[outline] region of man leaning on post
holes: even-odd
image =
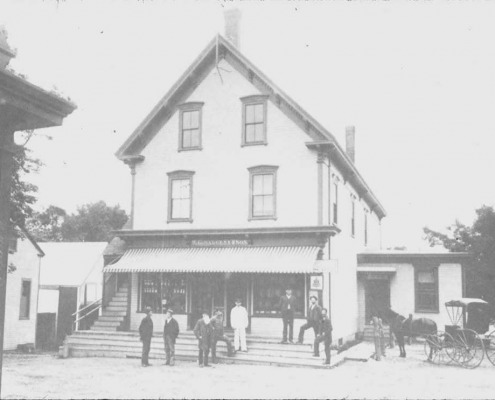
[[[152,311],[150,307],[147,307],[145,311],[147,315],[143,318],[139,327],[140,340],[143,342],[142,352],[141,364],[144,368],[150,366],[149,361],[148,363],[151,341],[153,333],[153,322],[151,318],[152,314]]]
[[[179,334],[179,327],[177,321],[173,317],[173,309],[168,309],[166,313],[166,318],[164,326],[164,342],[166,357],[166,365],[174,366],[175,362],[175,343],[177,338]]]

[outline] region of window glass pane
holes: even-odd
[[[245,140],[247,143],[252,142],[253,142],[256,140],[255,135],[255,125],[249,124],[250,125],[246,125],[246,135]]]
[[[270,216],[274,214],[273,203],[273,196],[271,195],[266,195],[268,196],[263,196],[263,208],[264,216]]]
[[[190,114],[190,120],[191,118],[190,127],[194,129],[195,129],[199,128],[199,111],[191,111]]]
[[[245,108],[245,122],[248,123],[253,123],[255,120],[255,109],[254,105],[246,105]]]
[[[263,196],[253,196],[253,216],[263,216]]]
[[[171,308],[176,313],[185,313],[186,297],[186,279],[185,274],[167,273],[162,274],[161,287],[161,307],[162,313],[165,313],[167,309]]]
[[[190,131],[190,147],[198,147],[200,146],[199,139],[199,129],[195,129]]]
[[[183,129],[187,129],[191,128],[191,112],[183,112],[182,115],[183,119],[183,123],[182,127]]]
[[[151,307],[153,312],[160,312],[160,275],[156,273],[146,273],[141,275],[141,311],[144,311],[147,307]]]
[[[190,196],[190,180],[188,179],[174,179],[172,182],[172,199],[180,199],[189,198]]]
[[[295,315],[301,317],[304,313],[305,285],[304,275],[296,274],[265,274],[262,276],[256,274],[254,284],[254,293],[253,302],[254,314],[259,315],[278,315],[280,298],[284,295],[287,288],[292,288],[292,294],[296,300]]]
[[[264,128],[262,123],[260,124],[255,124],[254,127],[255,132],[254,135],[254,141],[256,142],[260,142],[264,141]]]
[[[188,199],[173,199],[172,202],[172,219],[190,218],[190,200]]]
[[[256,104],[254,107],[254,122],[261,123],[263,122],[264,116],[264,105],[262,104]]]
[[[263,194],[268,195],[274,194],[273,193],[273,175],[271,174],[267,174],[263,175]]]
[[[183,148],[187,148],[191,147],[191,131],[189,130],[184,130],[183,133],[183,139],[182,146]]]
[[[434,272],[432,271],[419,271],[418,274],[418,283],[435,283],[435,279]]]
[[[253,195],[258,195],[263,194],[263,175],[255,175],[252,177],[253,181]]]

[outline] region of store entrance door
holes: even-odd
[[[390,284],[388,278],[382,279],[368,279],[366,283],[365,302],[365,316],[366,320],[365,323],[369,323],[373,316],[381,316],[383,312],[390,307]]]
[[[231,327],[230,322],[230,313],[233,307],[235,307],[235,302],[236,298],[240,298],[244,307],[248,310],[248,316],[249,314],[249,309],[248,300],[249,298],[248,293],[250,285],[250,276],[246,274],[228,274],[226,277],[226,296],[227,302],[226,307],[227,313],[226,317],[228,327]]]
[[[196,323],[202,316],[203,311],[207,311],[211,317],[215,309],[222,309],[224,306],[224,278],[223,274],[217,273],[211,273],[192,276],[190,281],[191,295],[191,302],[189,318],[189,326],[192,330]]]

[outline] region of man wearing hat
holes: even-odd
[[[218,341],[222,341],[226,343],[229,357],[233,356],[233,348],[231,340],[226,336],[224,332],[223,317],[223,313],[219,310],[217,310],[214,315],[211,319],[212,331],[211,353],[212,359],[212,363],[217,363],[216,354],[216,345]]]
[[[198,320],[195,326],[194,331],[195,336],[198,340],[199,354],[199,367],[209,367],[208,360],[208,356],[210,348],[212,337],[212,331],[209,314],[207,311],[203,311],[202,318]]]
[[[294,313],[296,305],[296,298],[292,295],[292,291],[289,287],[286,290],[286,295],[281,297],[279,303],[279,307],[281,314],[283,322],[283,338],[281,343],[285,344],[288,343],[287,340],[289,338],[290,343],[293,343],[293,331]]]
[[[151,366],[148,361],[153,330],[152,311],[150,307],[147,307],[145,311],[147,315],[143,318],[139,327],[140,340],[141,340],[143,344],[142,351],[142,356],[141,363],[143,367]]]
[[[179,334],[179,327],[177,321],[173,317],[173,309],[168,309],[166,313],[166,318],[164,326],[164,335],[163,333],[166,358],[166,365],[174,366],[175,361],[175,343],[177,338]]]
[[[234,329],[234,350],[242,350],[243,352],[247,352],[246,335],[246,329],[249,325],[248,316],[246,308],[242,306],[242,301],[239,297],[235,301],[235,307],[232,308],[230,318],[231,327]]]
[[[315,336],[315,339],[318,335],[320,330],[321,319],[321,307],[317,303],[317,297],[313,295],[310,298],[310,304],[308,308],[307,316],[307,320],[305,324],[300,327],[299,335],[298,340],[298,344],[303,344],[305,330],[310,329],[308,328],[313,328]]]

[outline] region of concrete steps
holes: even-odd
[[[312,347],[309,343],[301,345],[283,344],[277,343],[275,338],[265,337],[252,337],[248,335],[247,341],[248,347],[248,353],[238,352],[232,357],[228,357],[226,344],[222,342],[217,342],[217,357],[221,363],[232,363],[306,367],[317,368],[326,368],[333,367],[343,362],[344,356],[336,354],[336,351],[332,351],[332,362],[329,366],[323,365],[324,355],[323,343],[320,347],[321,358],[312,357]],[[141,358],[142,345],[137,332],[121,332],[102,330],[77,331],[66,339],[70,355],[76,357],[114,357]],[[186,361],[196,361],[198,352],[197,340],[192,332],[188,331],[180,334],[176,344],[176,359]],[[150,355],[150,359],[165,360],[163,338],[159,335],[155,335],[152,340]],[[227,335],[232,339],[231,335]]]

